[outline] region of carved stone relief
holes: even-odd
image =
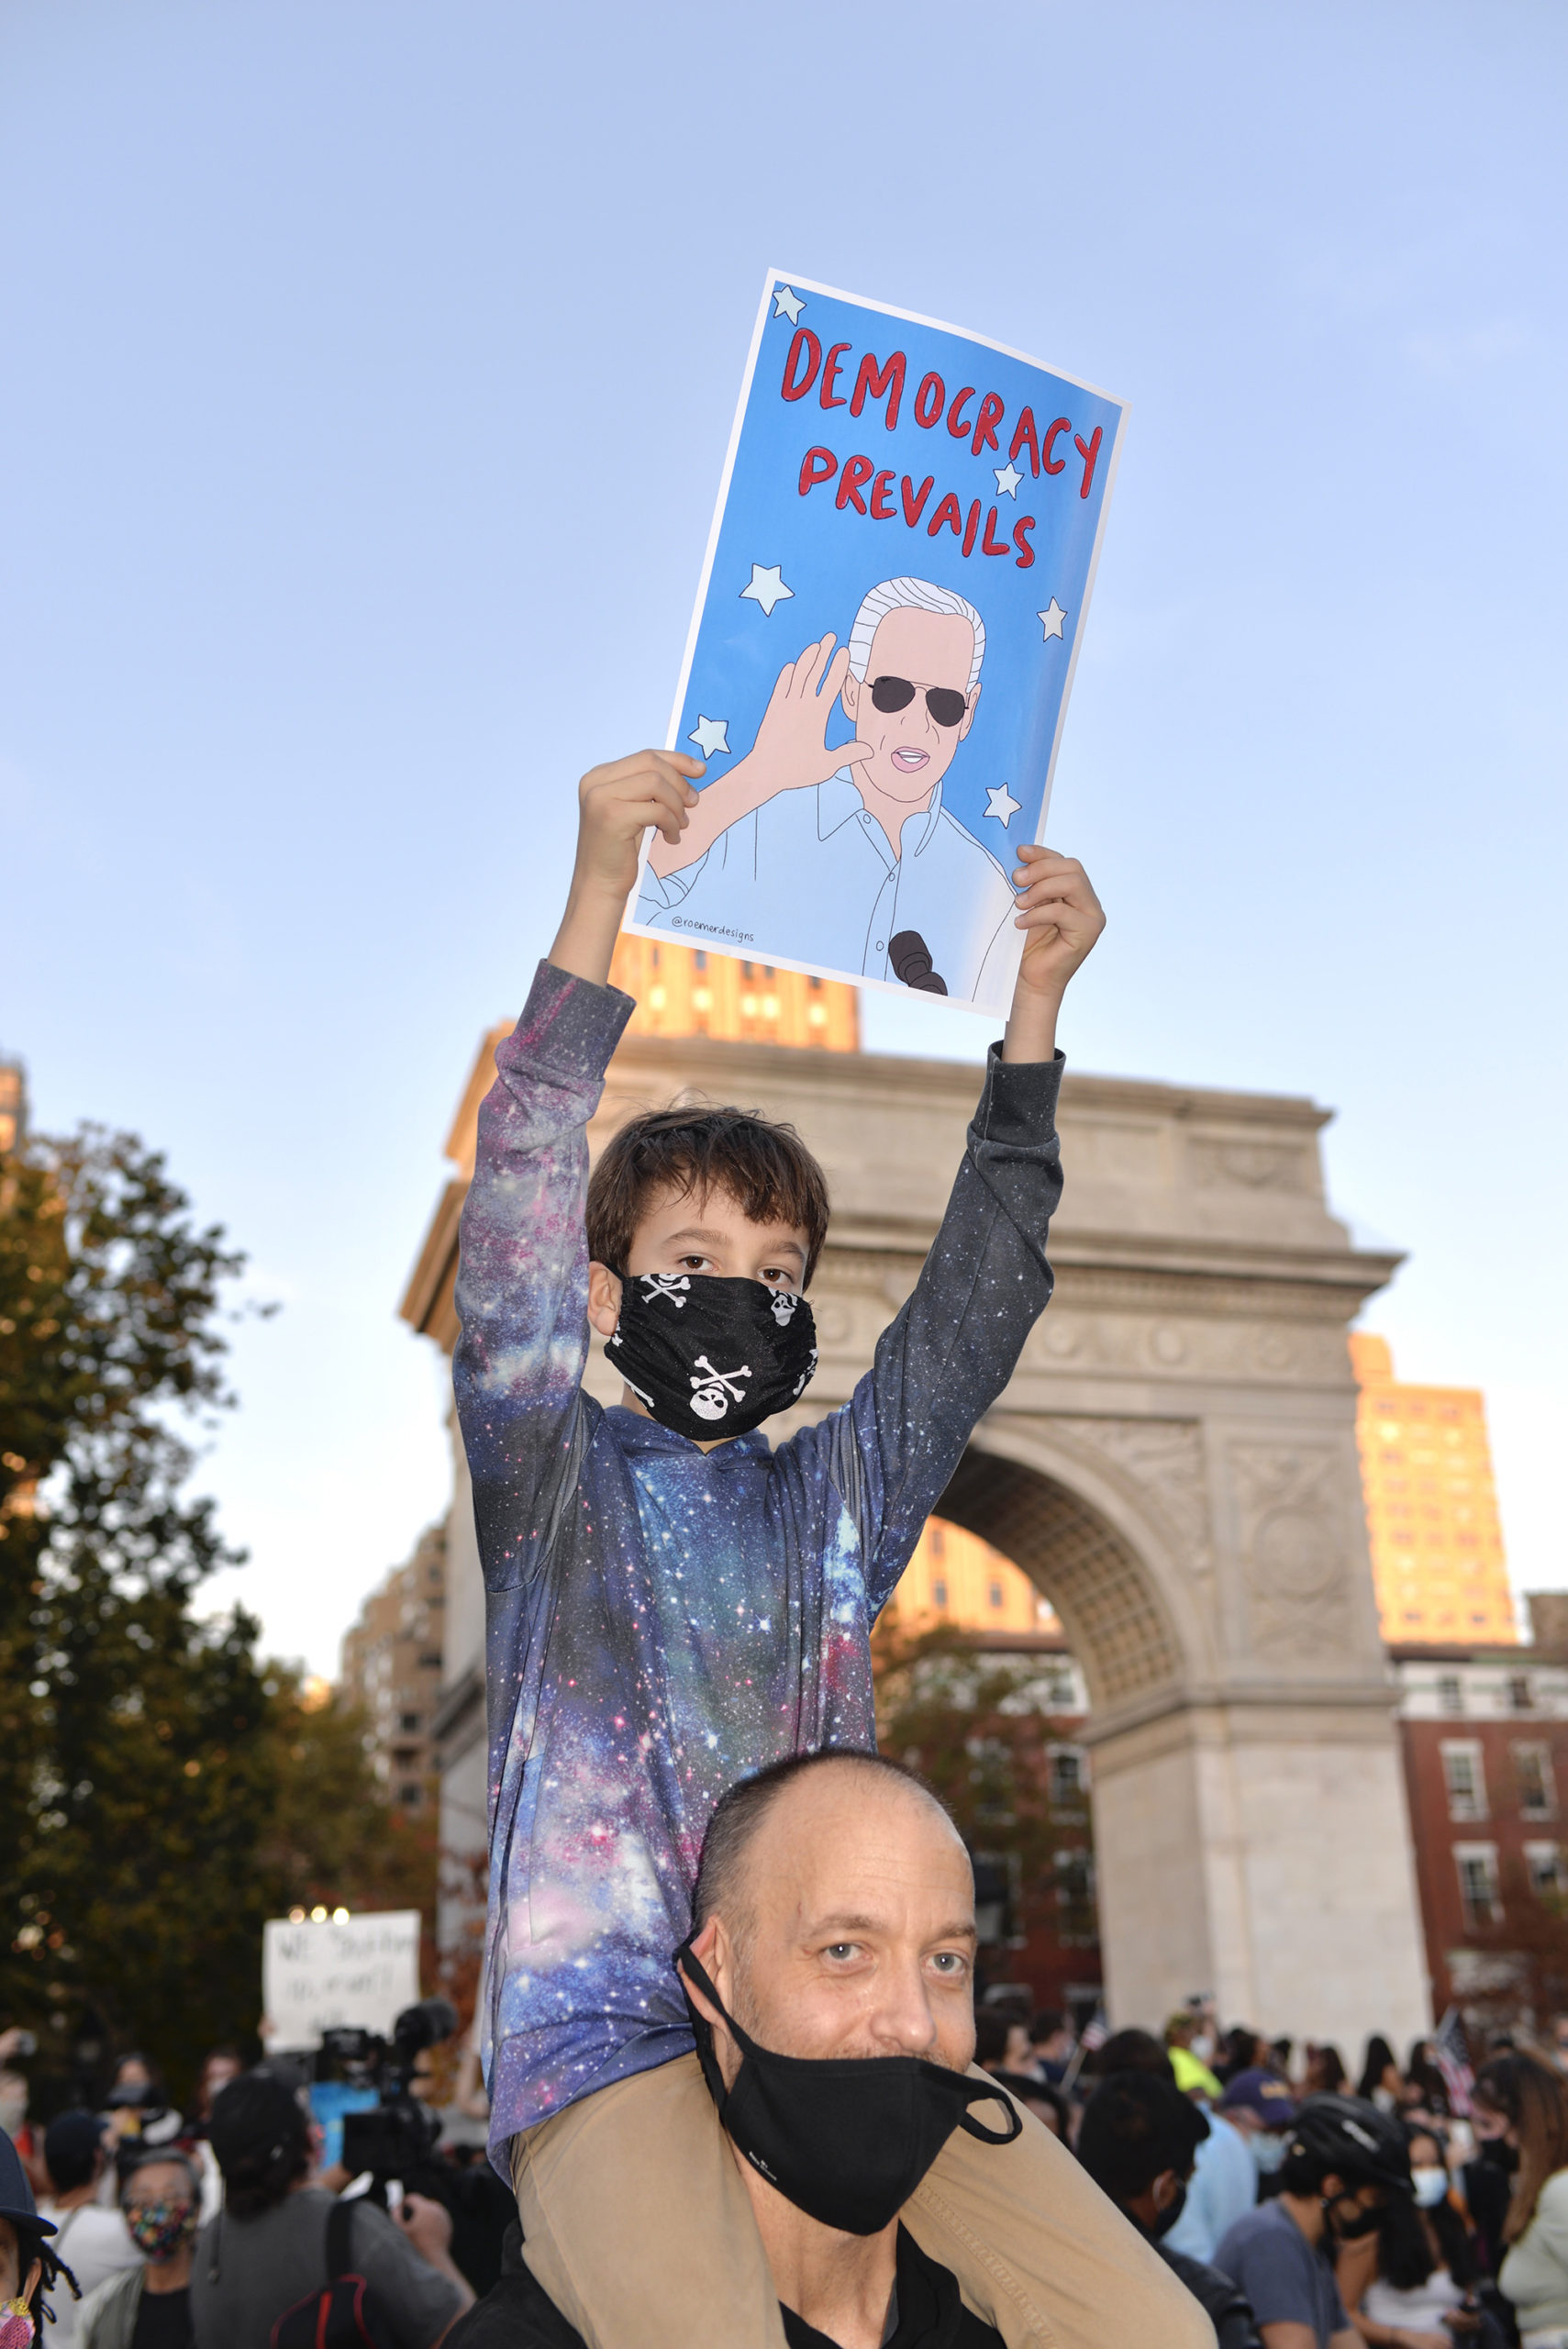
[[[1052,1415],[1048,1423],[1052,1440],[1098,1469],[1133,1505],[1152,1520],[1165,1535],[1170,1547],[1195,1574],[1207,1576],[1214,1564],[1209,1493],[1201,1430],[1197,1421]]]
[[[1332,1654],[1344,1649],[1349,1636],[1349,1556],[1342,1461],[1336,1452],[1301,1445],[1231,1444],[1228,1453],[1235,1487],[1252,1642],[1258,1653],[1283,1659]]]

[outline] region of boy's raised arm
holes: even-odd
[[[1103,931],[1105,917],[1081,864],[1042,848],[1023,848],[1014,877],[1026,943],[1003,1046],[992,1050],[983,1093],[946,1214],[913,1293],[879,1341],[872,1369],[862,1380],[840,1428],[852,1435],[868,1598],[873,1613],[885,1602],[977,1424],[1009,1381],[1025,1341],[1051,1296],[1052,1278],[1045,1252],[1048,1226],[1062,1189],[1055,1113],[1062,1063],[1054,1044],[1057,1016],[1067,984]]]
[[[476,1530],[485,1578],[491,1588],[515,1587],[528,1578],[550,1523],[552,1498],[572,1465],[587,1344],[587,1256],[584,1215],[588,1166],[585,1130],[601,1097],[605,1071],[633,1004],[606,983],[618,924],[636,870],[638,843],[650,820],[676,824],[690,761],[649,751],[592,772],[582,783],[578,851],[566,912],[549,962],[541,963],[517,1028],[496,1052],[497,1080],[481,1108],[474,1174],[463,1212],[456,1303],[462,1331],[454,1356],[454,1388],[473,1486]]]

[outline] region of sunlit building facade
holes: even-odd
[[[1478,1390],[1402,1384],[1396,1379],[1388,1343],[1382,1338],[1356,1332],[1349,1341],[1360,1390],[1358,1437],[1370,1546],[1383,1635],[1392,1646],[1431,1642],[1491,1646],[1519,1639],[1506,1564],[1483,1396]]]

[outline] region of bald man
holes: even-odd
[[[1204,2311],[1049,2131],[973,2069],[975,1932],[972,1865],[950,1817],[921,1782],[881,1756],[840,1752],[793,1757],[733,1787],[716,1809],[703,1848],[692,1936],[679,1955],[700,2052],[659,2067],[663,2103],[650,2120],[648,2076],[598,2092],[572,2138],[543,2137],[517,2173],[527,2268],[455,2330],[451,2344],[484,2342],[507,2292],[505,2340],[517,2344],[638,2338],[639,2308],[685,2298],[693,2343],[708,2341],[717,2244],[726,2264],[722,2305],[757,2305],[777,2349],[1214,2349]],[[629,2151],[617,2100],[636,2086],[639,2143]]]

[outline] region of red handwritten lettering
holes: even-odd
[[[1031,568],[1035,559],[1034,551],[1029,541],[1029,535],[1035,526],[1035,517],[1027,516],[1019,518],[1014,526],[1012,535],[1013,544],[1018,549],[1017,568]]]
[[[1031,406],[1026,406],[1020,413],[1008,450],[1009,463],[1015,462],[1021,449],[1028,447],[1031,475],[1037,479],[1040,470],[1039,447],[1036,426]]]
[[[963,527],[962,510],[957,498],[952,493],[948,493],[940,503],[928,528],[928,534],[934,538],[943,526],[951,528],[955,536],[962,537]]]
[[[844,341],[830,346],[824,363],[819,398],[821,406],[826,409],[847,404],[842,396],[834,396],[835,388],[840,371],[839,362],[840,354],[851,349],[851,343]]]
[[[951,435],[956,439],[965,439],[970,429],[962,413],[964,405],[974,396],[974,387],[964,387],[956,393],[948,411],[947,426]]]
[[[977,534],[981,507],[980,500],[972,501],[964,529],[962,543],[962,552],[966,558],[972,553]]]
[[[1103,427],[1096,426],[1088,445],[1084,442],[1081,435],[1074,434],[1074,444],[1084,463],[1084,471],[1080,491],[1080,497],[1086,499],[1089,495],[1103,437]]]
[[[855,455],[846,461],[835,498],[836,510],[843,511],[847,504],[852,504],[857,511],[864,516],[868,510],[859,490],[871,477],[874,469],[871,461],[862,455]]]
[[[916,396],[915,408],[916,420],[922,428],[931,429],[940,418],[946,402],[945,385],[940,375],[933,371],[924,376]]]
[[[972,454],[978,455],[983,445],[988,445],[994,452],[997,451],[995,429],[1005,411],[1005,402],[1001,396],[988,392],[983,398],[977,416],[972,445]]]
[[[875,399],[886,396],[885,424],[888,430],[895,429],[906,373],[906,356],[902,351],[894,351],[884,367],[879,370],[873,354],[867,352],[861,362],[850,406],[851,415],[858,417],[862,413],[867,396]]]
[[[995,556],[1005,556],[1011,551],[1010,542],[1005,537],[1000,544],[993,543],[994,528],[997,518],[997,509],[994,505],[987,512],[982,546],[984,554]]]
[[[1041,452],[1041,468],[1045,473],[1055,475],[1064,469],[1065,459],[1052,459],[1052,453],[1055,442],[1060,434],[1071,429],[1070,419],[1063,416],[1054,420],[1046,433]]]
[[[901,484],[901,495],[906,522],[912,529],[918,525],[925,505],[934,485],[934,476],[927,476],[921,484],[917,495],[912,495],[913,485],[909,476],[904,475]]]
[[[821,362],[821,348],[818,339],[808,328],[797,328],[790,346],[781,387],[782,396],[788,401],[799,400],[811,389]],[[804,375],[797,374],[798,363],[803,357],[808,359],[809,364]]]
[[[890,469],[877,473],[870,495],[870,511],[872,518],[884,519],[895,518],[896,510],[892,501],[891,485],[895,477],[894,471]]]
[[[798,484],[799,495],[805,497],[813,487],[832,478],[838,470],[838,460],[831,451],[823,447],[815,447],[807,451],[801,467]]]

